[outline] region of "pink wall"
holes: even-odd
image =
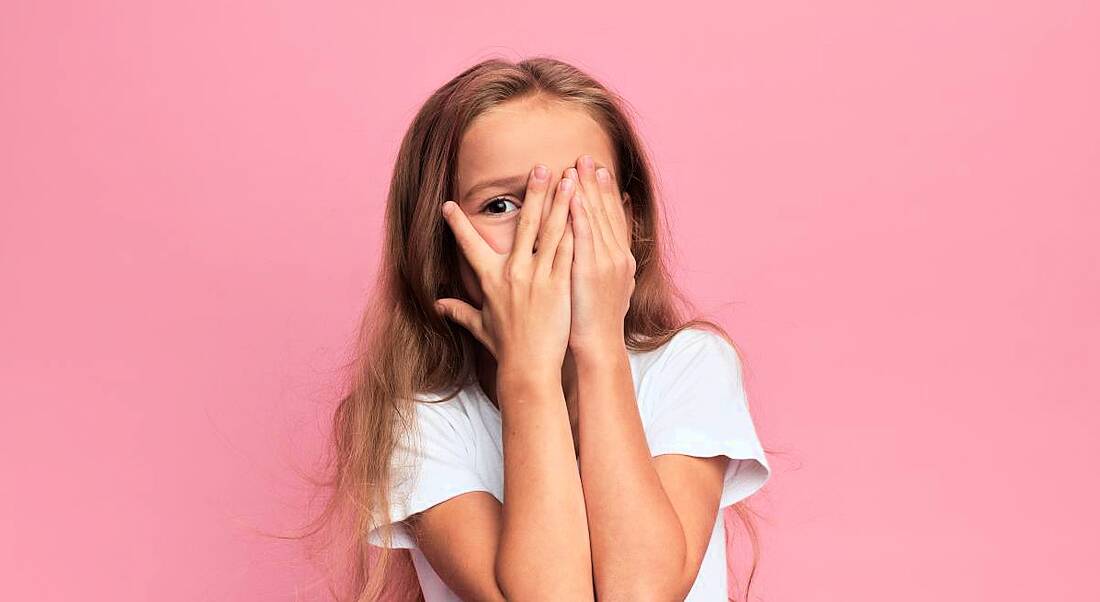
[[[703,308],[730,328],[746,352],[746,378],[760,434],[773,455],[774,478],[757,497],[764,545],[754,593],[769,601],[1079,600],[1100,598],[1097,460],[1100,455],[1100,271],[1097,260],[1100,217],[1100,11],[1096,2],[824,2],[684,5],[641,16],[636,2],[518,6],[512,2],[385,7],[346,2],[8,2],[0,19],[0,329],[0,466],[4,479],[0,598],[15,600],[321,600],[296,546],[248,534],[248,527],[292,527],[308,494],[290,467],[308,466],[319,446],[322,417],[375,265],[384,189],[399,137],[425,94],[468,65],[491,55],[553,54],[591,70],[630,99],[665,182],[684,282]]]

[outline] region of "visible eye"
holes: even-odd
[[[517,205],[507,197],[501,196],[489,200],[481,209],[481,213],[488,213],[496,215],[507,215],[507,209],[506,204],[510,203],[513,205]],[[503,212],[497,210],[503,208]]]

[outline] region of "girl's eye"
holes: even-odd
[[[515,203],[506,197],[503,196],[492,199],[483,206],[482,211],[498,215],[502,215],[507,213],[506,203],[510,203],[515,206]],[[504,211],[497,211],[501,209]]]

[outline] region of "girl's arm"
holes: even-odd
[[[631,252],[631,228],[622,194],[611,171],[601,166],[598,170],[591,155],[582,155],[566,176],[577,180],[578,190],[570,206],[576,242],[572,276],[572,316],[569,345],[577,365],[580,463],[584,495],[588,514],[596,591],[603,600],[682,600],[691,589],[715,523],[728,459],[712,453],[706,458],[677,455],[659,462],[652,457],[635,397],[631,368],[624,338],[624,322],[634,290],[636,262]]]
[[[574,237],[567,221],[574,182],[563,178],[551,196],[546,165],[537,165],[531,172],[510,252],[505,256],[489,246],[455,202],[446,201],[442,209],[462,251],[476,272],[484,298],[480,310],[461,299],[440,299],[436,307],[468,330],[496,357],[497,396],[502,416],[505,502],[499,512],[499,529],[481,530],[498,519],[481,503],[478,522],[441,525],[430,519],[421,545],[456,585],[471,583],[470,591],[490,591],[490,600],[502,595],[509,600],[592,600],[594,596],[587,518],[560,374],[570,333],[570,284]],[[437,506],[453,508],[457,499],[470,496],[458,496]],[[543,219],[543,202],[549,203],[549,214]],[[463,536],[452,540],[443,535],[458,532]],[[533,253],[537,235],[540,253]]]
[[[500,545],[496,561],[497,579],[508,600],[592,600],[594,594],[589,534],[585,503],[559,371],[545,374],[524,373],[512,366],[503,367],[498,382],[503,422],[505,504],[502,511]]]
[[[502,364],[498,372],[498,395],[503,421],[505,504],[501,504],[487,492],[472,492],[449,499],[420,513],[413,524],[420,549],[439,576],[461,599],[493,601],[508,600],[594,600],[591,558],[586,510],[559,374],[522,372]]]
[[[601,600],[684,600],[694,582],[714,528],[728,457],[722,456],[703,458],[674,454],[651,457],[636,400],[626,345],[603,353],[577,356],[580,462],[584,495],[587,509],[596,589]]]

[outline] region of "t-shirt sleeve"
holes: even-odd
[[[667,349],[662,353],[646,376],[643,416],[646,420],[646,435],[651,455],[678,454],[700,457],[726,456],[730,458],[725,475],[719,508],[729,506],[757,492],[768,479],[771,472],[750,414],[742,378],[741,363],[734,348],[721,336],[708,330],[690,328],[677,333],[666,345]]]
[[[456,398],[444,402],[428,403],[418,401],[414,403],[417,433],[405,432],[399,436],[391,466],[392,481],[388,516],[378,511],[378,525],[368,532],[368,542],[377,546],[384,546],[379,529],[382,524],[394,522],[393,537],[390,548],[417,548],[415,539],[401,521],[415,514],[463,493],[474,491],[490,491],[476,469],[474,453],[475,443],[472,426],[457,404]]]

